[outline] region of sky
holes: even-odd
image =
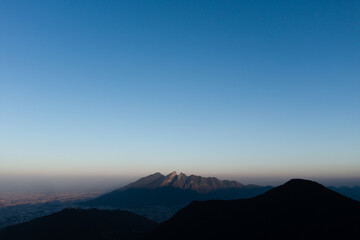
[[[23,179],[34,177],[134,178],[157,172],[165,174],[175,170],[183,173],[242,180],[246,183],[298,177],[313,179],[336,179],[360,185],[360,1],[120,1],[11,1],[0,2],[0,176]]]

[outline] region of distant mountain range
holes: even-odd
[[[255,196],[265,192],[272,188],[271,186],[244,185],[235,181],[222,181],[213,177],[204,177],[192,175],[188,176],[182,173],[178,174],[175,171],[165,176],[160,173],[156,173],[142,178],[124,187],[111,192],[94,199],[81,203],[81,206],[96,207],[111,207],[132,209],[137,208],[142,208],[146,206],[163,206],[169,208],[171,213],[168,217],[184,206],[195,200],[202,200],[219,199],[226,200],[230,199],[247,198]]]
[[[360,202],[353,200],[331,190],[315,182],[298,179],[294,179],[282,185],[255,197],[247,199],[195,201],[179,211],[170,219],[159,225],[147,219],[129,212],[116,210],[115,211],[70,209],[25,223],[13,226],[0,231],[0,240],[37,239],[100,239],[141,239],[145,240],[178,239],[245,239],[249,240],[272,239],[280,240],[291,239],[317,240],[322,239],[359,239],[360,233]]]

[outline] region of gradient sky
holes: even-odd
[[[165,174],[174,170],[192,174],[238,177],[251,179],[268,177],[349,178],[360,176],[360,1],[68,1],[11,1],[0,2],[0,174],[4,176],[49,175],[70,176],[139,176],[159,171]]]

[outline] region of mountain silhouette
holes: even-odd
[[[93,207],[106,206],[123,208],[132,207],[139,207],[155,205],[170,207],[178,209],[185,206],[195,200],[224,199],[230,199],[247,198],[261,194],[270,189],[270,186],[265,187],[254,185],[244,185],[235,181],[222,181],[213,177],[206,178],[194,175],[188,176],[182,173],[178,174],[175,171],[165,176],[159,173],[156,173],[140,179],[124,187],[103,195],[97,198],[85,202],[80,205],[85,206],[89,206]]]
[[[353,200],[331,190],[315,182],[301,179],[293,179],[282,185],[250,199],[194,201],[186,207],[177,212],[172,218],[159,225],[145,218],[127,211],[69,209],[44,217],[37,218],[29,222],[20,224],[5,229],[0,232],[0,240],[36,239],[40,240],[47,239],[88,239],[92,240],[119,239],[140,239],[144,240],[181,239],[226,239],[269,240],[302,239],[306,240],[331,239],[359,239],[360,233],[360,202]]]
[[[182,239],[186,238],[197,239],[309,239],[359,239],[360,229],[360,203],[339,194],[315,182],[298,179],[294,179],[261,195],[248,199],[230,200],[226,201],[220,200],[214,200],[201,202],[195,201],[179,211],[169,220],[158,226],[146,239]]]
[[[63,239],[72,240],[85,239],[92,240],[125,239],[132,239],[137,236],[154,228],[157,224],[143,217],[127,211],[113,210],[114,211],[107,210],[89,209],[91,210],[75,209],[65,209],[57,213],[35,219],[29,222],[19,224],[6,228],[0,232],[0,240],[50,240],[65,240]]]

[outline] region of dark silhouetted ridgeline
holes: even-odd
[[[56,213],[35,219],[29,222],[19,224],[6,228],[0,232],[0,240],[80,240],[78,239],[94,240],[123,239],[131,239],[151,230],[158,224],[143,217],[127,211],[115,210],[105,210],[91,209],[87,210],[79,209],[66,209]]]
[[[170,219],[159,225],[145,218],[126,211],[114,210],[116,211],[70,209],[64,210],[58,213],[36,219],[27,223],[20,224],[7,228],[0,232],[0,240],[35,239],[100,239],[140,239],[144,240],[181,239],[229,239],[264,240],[274,239],[278,240],[299,239],[303,240],[336,239],[359,239],[360,233],[360,202],[350,199],[315,182],[298,179],[294,179],[282,185],[255,197],[247,199],[195,201],[179,211]]]
[[[259,196],[249,199],[222,201],[218,200],[201,202],[197,201],[182,209],[172,218],[157,227],[146,239],[185,239],[190,237],[194,239],[234,239],[234,235],[238,239],[322,239],[359,239],[360,229],[360,203],[339,194],[315,182],[297,179],[293,179],[285,184],[275,188]]]

